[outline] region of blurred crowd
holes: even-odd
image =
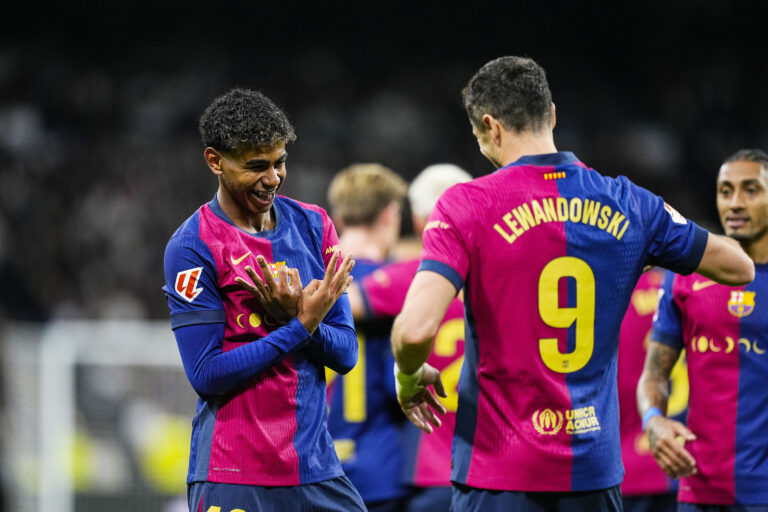
[[[327,207],[325,191],[334,173],[353,162],[382,162],[410,180],[422,168],[434,162],[452,162],[479,176],[493,170],[477,151],[460,103],[460,90],[478,64],[505,53],[529,54],[549,70],[558,117],[554,142],[609,175],[623,174],[668,198],[680,211],[707,227],[717,229],[710,183],[722,158],[743,146],[768,148],[768,129],[763,120],[768,101],[760,89],[765,71],[751,63],[763,61],[765,44],[751,44],[751,18],[727,1],[699,5],[675,4],[664,15],[650,10],[615,19],[598,7],[581,6],[578,19],[603,16],[600,30],[578,30],[574,10],[556,2],[533,13],[532,7],[483,12],[474,28],[463,23],[464,11],[445,5],[442,19],[425,4],[406,16],[376,17],[385,36],[376,37],[365,15],[321,32],[324,21],[316,11],[299,16],[295,6],[273,20],[280,28],[261,31],[244,5],[227,14],[227,38],[199,13],[177,13],[178,29],[158,22],[130,26],[92,16],[81,27],[85,37],[75,38],[68,31],[7,34],[0,48],[0,318],[38,321],[56,318],[168,318],[163,293],[162,257],[171,232],[216,190],[215,180],[204,164],[197,129],[198,117],[212,98],[237,85],[261,89],[288,112],[299,138],[289,149],[286,195]],[[745,30],[735,39],[727,30],[696,34],[719,20],[740,19]],[[507,29],[498,26],[493,12],[511,23]],[[543,21],[520,24],[527,14]]]

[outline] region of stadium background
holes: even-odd
[[[45,401],[73,403],[74,450],[66,461],[76,510],[161,510],[184,488],[171,469],[174,454],[164,453],[159,474],[148,475],[153,447],[171,446],[167,439],[184,438],[194,402],[175,356],[163,294],[162,255],[168,236],[193,210],[213,196],[217,184],[202,160],[196,119],[213,97],[236,85],[260,89],[286,110],[299,137],[291,147],[285,195],[326,206],[325,190],[334,172],[353,162],[377,160],[410,179],[431,162],[454,162],[477,176],[493,170],[477,149],[461,105],[460,90],[475,70],[486,61],[505,54],[530,55],[546,68],[558,111],[555,143],[607,175],[623,174],[662,195],[681,212],[710,229],[719,230],[714,207],[714,178],[722,158],[744,146],[768,148],[764,4],[728,0],[606,3],[539,0],[527,2],[302,3],[298,2],[134,3],[114,5],[89,1],[63,7],[16,3],[3,7],[5,23],[0,38],[0,321],[3,327],[2,474],[4,500],[7,510],[44,510],[45,478],[56,478],[44,436],[58,419],[46,410]],[[153,343],[137,343],[124,366],[92,355],[113,350],[115,339],[99,344],[96,333],[116,327],[129,337],[151,331],[170,353],[152,363]],[[66,359],[72,394],[66,401],[45,394],[44,366]],[[162,434],[151,435],[154,420],[163,424]],[[98,322],[78,325],[77,336],[71,332],[71,321]],[[57,350],[74,350],[74,358],[59,357]],[[82,337],[96,342],[81,348]]]

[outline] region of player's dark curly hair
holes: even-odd
[[[504,56],[486,63],[470,80],[462,92],[464,106],[473,125],[481,131],[485,130],[482,120],[483,114],[489,114],[499,120],[506,129],[518,132],[527,131],[537,131],[551,123],[551,95],[544,69],[531,59],[517,56]]]
[[[231,153],[242,147],[272,147],[280,143],[293,142],[296,138],[294,130],[285,113],[261,92],[239,88],[235,88],[218,97],[206,108],[199,121],[199,129],[204,146],[224,152]]]
[[[753,148],[748,148],[746,149],[740,149],[726,159],[723,163],[724,164],[735,161],[743,160],[760,164],[764,170],[768,171],[768,153],[762,150]]]

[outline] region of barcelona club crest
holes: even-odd
[[[737,317],[744,317],[750,315],[753,311],[755,307],[755,291],[747,291],[735,290],[731,292],[728,304],[728,309],[731,314]]]
[[[564,417],[561,411],[554,412],[550,409],[544,409],[546,410],[533,412],[532,423],[538,433],[548,435],[553,435],[560,431],[564,422]]]

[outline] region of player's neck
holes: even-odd
[[[557,149],[554,143],[552,133],[550,130],[536,132],[508,133],[508,136],[503,139],[501,150],[502,157],[501,158],[502,167],[509,165],[524,156],[544,154],[556,153]]]
[[[356,259],[364,259],[376,261],[383,261],[386,257],[389,251],[388,244],[382,240],[380,236],[371,228],[362,226],[354,226],[350,227],[345,227],[340,237],[340,243],[342,254],[350,254]]]
[[[768,232],[760,238],[751,242],[752,243],[741,242],[742,247],[751,259],[758,264],[764,264],[768,263]]]
[[[274,205],[266,212],[253,212],[244,208],[227,193],[220,188],[217,194],[217,199],[222,210],[232,222],[238,227],[250,233],[257,233],[275,228]]]

